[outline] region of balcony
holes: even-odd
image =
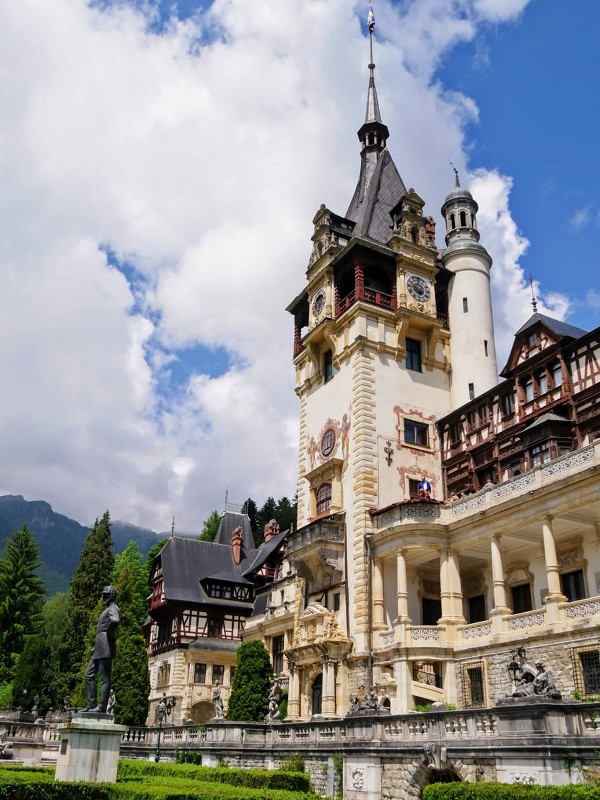
[[[337,303],[336,310],[336,317],[340,315],[358,301],[362,301],[385,309],[392,310],[396,310],[396,299],[394,295],[366,288],[362,293],[354,290],[347,295]]]

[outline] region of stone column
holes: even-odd
[[[300,720],[300,696],[299,675],[298,668],[288,654],[288,663],[290,672],[288,701],[287,720],[294,721]]]
[[[448,549],[448,572],[450,596],[452,612],[452,618],[461,623],[465,622],[463,611],[463,598],[458,556],[456,551]]]
[[[399,621],[408,620],[408,596],[407,577],[405,551],[401,550],[397,555],[397,617]]]
[[[491,559],[494,605],[490,613],[492,624],[492,633],[500,633],[504,628],[504,617],[512,612],[507,603],[507,593],[501,552],[499,544],[500,540],[500,536],[496,536],[491,539],[490,545],[491,551]]]
[[[402,657],[393,663],[394,676],[396,687],[396,695],[395,700],[392,705],[392,713],[397,714],[405,713],[410,710],[410,706],[412,694],[412,684],[410,670],[410,664],[406,657]]]
[[[335,679],[335,661],[331,659],[327,654],[323,658],[323,686],[322,707],[321,712],[323,717],[336,717]]]
[[[560,616],[558,604],[566,602],[567,598],[562,594],[556,549],[552,527],[552,517],[548,516],[544,520],[542,528],[545,565],[548,589],[548,594],[545,599],[547,621],[552,622],[557,622]]]
[[[373,560],[372,585],[373,619],[373,628],[376,630],[385,629],[386,627],[384,620],[384,596],[383,573],[383,559],[377,558]]]
[[[444,702],[458,705],[457,679],[455,662],[452,660],[443,662],[442,682],[444,695]]]

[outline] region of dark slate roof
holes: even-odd
[[[251,616],[256,616],[264,614],[266,610],[270,594],[270,586],[269,590],[262,592],[256,596],[254,604],[254,608]]]
[[[235,583],[241,585],[253,585],[250,581],[246,580],[243,576],[236,572],[224,570],[219,570],[218,572],[212,573],[206,577],[212,580]]]
[[[538,417],[538,418],[524,429],[525,430],[529,431],[546,423],[551,422],[570,423],[570,421],[564,417],[560,416],[553,412],[546,412]]]
[[[361,170],[358,183],[353,197],[345,217],[356,223],[352,235],[370,238],[385,244],[391,239],[391,221],[390,212],[407,192],[406,188],[388,150],[384,149],[379,155],[378,160],[370,180],[368,180],[367,162],[363,156],[361,163]]]
[[[515,334],[515,337],[532,327],[537,323],[541,323],[558,336],[566,336],[574,338],[579,338],[587,333],[587,331],[564,322],[539,313],[534,313],[527,321]]]
[[[256,553],[255,557],[251,563],[245,566],[243,574],[248,575],[261,567],[266,561],[270,555],[276,552],[290,532],[288,529],[274,537],[267,542],[263,542]]]
[[[220,544],[215,542],[207,542],[180,537],[170,537],[160,554],[162,566],[166,599],[171,601],[190,602],[212,602],[212,598],[208,598],[200,587],[200,581],[221,571],[236,576],[237,582],[244,583],[243,572],[256,557],[256,551],[253,546],[251,550],[242,549],[242,559],[239,565],[234,563],[231,545]],[[235,602],[227,601],[234,606]]]
[[[222,517],[220,525],[214,541],[216,543],[230,546],[231,542],[231,535],[236,528],[241,527],[243,532],[243,547],[247,550],[254,550],[255,548],[249,517],[245,514],[226,511]]]

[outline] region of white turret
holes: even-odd
[[[451,340],[452,379],[451,383],[452,405],[455,409],[497,384],[498,376],[494,336],[490,286],[490,271],[492,260],[486,249],[479,242],[476,218],[478,207],[470,192],[460,187],[459,178],[456,172],[456,187],[446,198],[442,208],[446,223],[446,248],[441,257],[445,267],[454,274],[449,283],[449,313]]]

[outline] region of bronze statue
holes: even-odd
[[[88,702],[84,710],[85,712],[106,713],[110,695],[112,662],[116,655],[116,629],[120,621],[120,613],[115,601],[117,594],[116,589],[111,586],[105,586],[102,592],[102,600],[105,607],[100,616],[98,622],[94,647],[85,676],[87,688]],[[99,673],[101,683],[100,700],[97,705],[97,692],[96,677]]]

